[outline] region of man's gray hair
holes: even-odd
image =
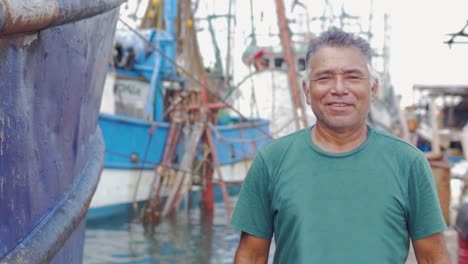
[[[369,71],[371,75],[371,80],[377,77],[371,65],[372,55],[372,50],[368,42],[362,38],[352,33],[345,32],[340,30],[330,30],[332,31],[327,31],[321,34],[319,37],[311,39],[309,44],[307,53],[306,58],[306,77],[307,81],[311,76],[309,75],[311,74],[310,63],[311,59],[317,50],[326,47],[355,48],[359,50],[366,59],[368,66]]]

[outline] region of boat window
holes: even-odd
[[[277,68],[281,68],[283,67],[284,59],[282,58],[275,58],[274,61],[274,67]]]
[[[137,79],[117,79],[114,88],[115,110],[116,114],[134,118],[145,119],[145,109],[147,101],[149,84],[145,81]]]

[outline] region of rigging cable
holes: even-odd
[[[219,101],[223,103],[237,114],[247,123],[253,123],[249,120],[238,110],[214,93],[199,80],[194,77],[186,70],[182,67],[175,61],[167,55],[157,47],[151,42],[147,40],[144,36],[135,29],[121,18],[119,16],[119,21],[121,22],[134,33],[139,37],[148,45],[171,63],[189,77],[189,78],[202,87],[206,88],[206,89],[210,95]],[[272,135],[264,130],[260,127],[254,127],[259,131],[267,136],[271,139],[273,139]]]
[[[162,121],[166,116],[182,99],[181,97],[177,97],[173,102],[163,114],[160,118],[151,128],[149,132],[149,136],[145,149],[143,159],[143,161],[148,160],[147,159],[147,158],[149,150],[155,130],[157,129],[158,123],[161,123]],[[134,192],[132,198],[132,203],[133,209],[135,213],[138,211],[137,198],[137,194],[141,180],[143,171],[144,170],[144,161],[143,163],[143,165],[139,172]]]

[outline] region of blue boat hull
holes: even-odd
[[[92,201],[86,219],[91,220],[106,218],[125,212],[133,201],[142,202],[149,199],[155,177],[155,167],[161,163],[166,145],[170,124],[165,122],[157,123],[157,128],[151,138],[149,134],[150,129],[155,123],[147,122],[139,119],[100,113],[98,124],[103,132],[106,149],[104,169],[101,176],[101,180]],[[258,150],[271,140],[267,135],[269,128],[269,120],[250,120],[250,122],[241,122],[237,119],[233,119],[227,124],[210,127],[217,152],[223,178],[227,182],[240,183],[246,175],[246,170]],[[186,151],[183,147],[186,143],[183,136],[178,144],[178,160],[181,160]],[[214,177],[218,177],[216,171]]]
[[[161,173],[160,164],[170,167],[175,177],[180,179],[175,172],[188,171],[195,167],[194,160],[203,161],[207,153],[204,149],[201,138],[203,133],[198,127],[203,127],[201,117],[195,125],[196,113],[192,112],[187,119],[181,120],[184,111],[191,107],[198,108],[194,105],[186,105],[186,109],[178,112],[177,102],[182,98],[175,95],[184,90],[189,91],[185,85],[191,81],[179,75],[174,64],[176,60],[177,41],[174,34],[178,9],[176,0],[164,1],[161,17],[164,21],[164,28],[156,28],[118,31],[115,38],[114,67],[109,75],[103,102],[103,109],[98,121],[103,133],[106,149],[104,168],[98,188],[92,201],[88,215],[88,219],[104,217],[127,208],[130,203],[146,201],[152,195],[155,181]],[[270,123],[266,120],[240,120],[223,113],[218,118],[216,125],[206,124],[211,131],[212,139],[217,151],[217,157],[224,180],[229,176],[238,175],[244,176],[257,150],[270,141],[268,134]],[[158,190],[159,197],[170,195],[169,184],[165,184],[164,190]],[[221,178],[216,170],[213,176],[215,181]],[[158,126],[151,137],[149,131],[154,126]],[[177,119],[178,123],[170,123],[171,117]],[[179,187],[186,190],[190,184]],[[196,100],[190,104],[196,104],[201,102]],[[238,182],[242,180],[238,178],[232,181]],[[186,144],[195,141],[196,145]],[[201,184],[199,180],[193,184]]]
[[[109,61],[120,0],[82,1],[56,1],[28,0],[19,5],[15,0],[0,0],[0,71],[0,263],[81,263],[84,238],[84,218],[99,179],[103,164],[104,143],[97,121],[105,75]],[[46,8],[38,8],[40,4],[30,8],[26,5],[43,1]]]
[[[135,169],[144,168],[151,169],[161,162],[169,126],[169,123],[151,123],[139,119],[101,113],[99,117],[99,126],[103,132],[106,147],[105,164],[105,168],[124,169]],[[157,125],[157,128],[151,137],[149,132],[153,125]]]

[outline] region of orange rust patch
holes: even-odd
[[[59,9],[57,0],[0,0],[0,4],[3,4],[4,9],[3,12],[0,16],[3,16],[3,27],[0,28],[0,36],[37,31],[46,28],[59,18]]]

